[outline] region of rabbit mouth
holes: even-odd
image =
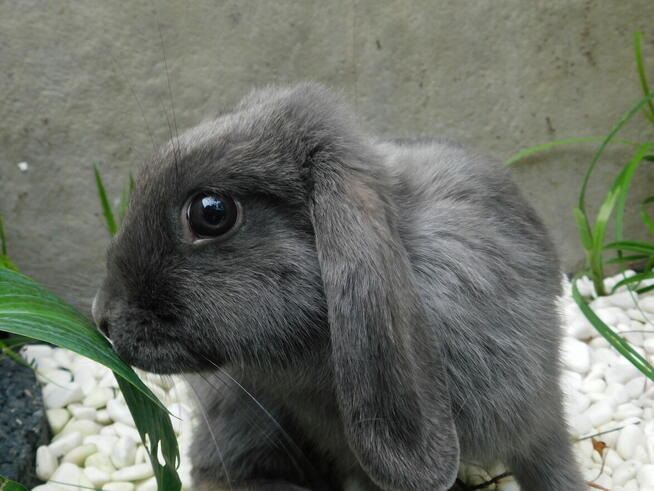
[[[113,347],[117,354],[127,363],[138,368],[157,374],[179,374],[199,371],[207,368],[206,355],[197,353],[178,340],[165,337],[160,337],[153,342],[138,338],[138,336],[122,336],[118,335],[113,338]],[[217,364],[222,364],[220,360],[216,360],[214,355],[211,360]]]

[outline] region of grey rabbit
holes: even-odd
[[[189,373],[206,417],[194,435],[192,454],[194,489],[337,490],[348,484],[362,489],[447,490],[454,485],[461,460],[506,463],[523,490],[575,491],[585,489],[567,434],[559,385],[559,319],[556,304],[561,279],[558,260],[543,225],[499,163],[442,140],[383,142],[364,135],[340,95],[318,84],[306,83],[286,88],[271,87],[253,92],[231,111],[183,133],[162,148],[140,171],[121,231],[108,249],[107,274],[94,303],[94,318],[121,357],[137,367],[164,374]]]

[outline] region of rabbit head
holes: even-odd
[[[409,257],[398,233],[398,208],[390,189],[390,178],[373,146],[362,136],[338,97],[320,86],[308,84],[288,89],[266,89],[250,95],[232,112],[197,127],[175,139],[140,172],[123,226],[108,251],[107,276],[95,302],[94,317],[125,361],[148,370],[164,373],[196,371],[210,368],[208,360],[220,364],[238,363],[243,366],[304,366],[326,351],[334,390],[348,442],[366,472],[382,487],[426,489],[440,488],[454,481],[458,465],[458,446],[438,345],[425,327],[425,313],[417,294]]]

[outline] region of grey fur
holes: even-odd
[[[380,142],[364,136],[338,96],[314,83],[255,91],[232,112],[192,129],[164,148],[140,172],[124,225],[108,252],[108,275],[97,297],[96,319],[110,335],[119,354],[131,364],[160,373],[198,373],[192,379],[209,421],[196,431],[192,454],[197,489],[290,489],[291,485],[313,489],[339,489],[352,479],[365,489],[446,490],[454,483],[460,459],[506,462],[525,490],[584,490],[564,424],[558,377],[559,321],[555,301],[560,289],[560,273],[554,250],[539,219],[498,163],[442,141]],[[185,237],[181,209],[191,193],[209,188],[235,197],[242,205],[245,223],[227,240],[191,245]],[[277,420],[283,432],[231,378],[238,380]]]

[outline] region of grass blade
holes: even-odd
[[[654,243],[650,243],[641,241],[626,240],[624,241],[618,241],[610,243],[604,246],[604,249],[624,250],[638,253],[645,254],[649,256],[654,254]]]
[[[654,381],[654,367],[642,356],[623,338],[600,319],[595,313],[580,293],[576,284],[582,274],[577,274],[572,281],[572,288],[573,298],[585,316],[597,331],[618,351],[631,363],[639,370],[649,378]]]
[[[18,271],[18,267],[9,259],[8,253],[7,242],[2,219],[2,215],[0,213],[0,267],[8,268],[14,271]]]
[[[613,286],[611,293],[613,293],[622,286],[631,284],[632,283],[638,283],[644,280],[650,279],[654,279],[654,272],[649,271],[649,272],[640,273],[623,279]]]
[[[0,268],[0,330],[36,339],[69,349],[104,365],[114,372],[143,441],[149,440],[148,450],[160,491],[177,491],[181,490],[181,483],[175,471],[179,458],[176,438],[166,409],[143,383],[129,365],[122,361],[114,351],[109,343],[91,324],[83,315],[48,290],[24,275],[5,268]],[[160,445],[163,452],[165,466],[160,464],[157,457],[157,450]]]
[[[94,172],[97,190],[108,229],[112,236],[117,233],[117,225],[113,214],[112,209],[107,197],[105,186],[97,165],[94,165]]]
[[[604,264],[613,264],[628,263],[645,259],[649,257],[646,255],[630,255],[628,256],[624,256],[616,257],[606,260],[604,260]]]
[[[532,154],[559,146],[577,143],[603,141],[606,137],[576,137],[578,138],[573,138],[554,141],[528,148],[522,151],[505,161],[505,165],[510,165]],[[623,139],[616,139],[613,141],[633,146],[639,146],[639,144],[635,142]]]
[[[634,37],[634,42],[635,56],[639,77],[644,95],[648,96],[650,93],[649,85],[644,65],[642,53],[642,43],[643,33],[640,31],[636,31]],[[649,108],[649,112],[645,111],[645,115],[650,122],[654,125],[654,105],[650,99],[648,104]]]
[[[641,205],[640,211],[642,219],[652,235],[654,235],[654,221],[649,215],[648,210],[648,206],[654,202],[654,196],[652,196],[643,201]]]
[[[27,489],[22,485],[18,483],[8,479],[0,475],[0,491],[27,491]]]
[[[654,97],[654,93],[651,93],[638,101],[623,117],[614,127],[608,135],[603,141],[599,148],[596,152],[585,174],[580,194],[578,207],[585,213],[585,196],[589,180],[593,170],[607,146],[614,138],[614,137],[622,128],[644,105],[649,103]]]
[[[122,222],[126,213],[130,197],[134,190],[135,184],[133,176],[130,171],[127,185],[124,187],[119,206],[119,222],[123,223]]]

